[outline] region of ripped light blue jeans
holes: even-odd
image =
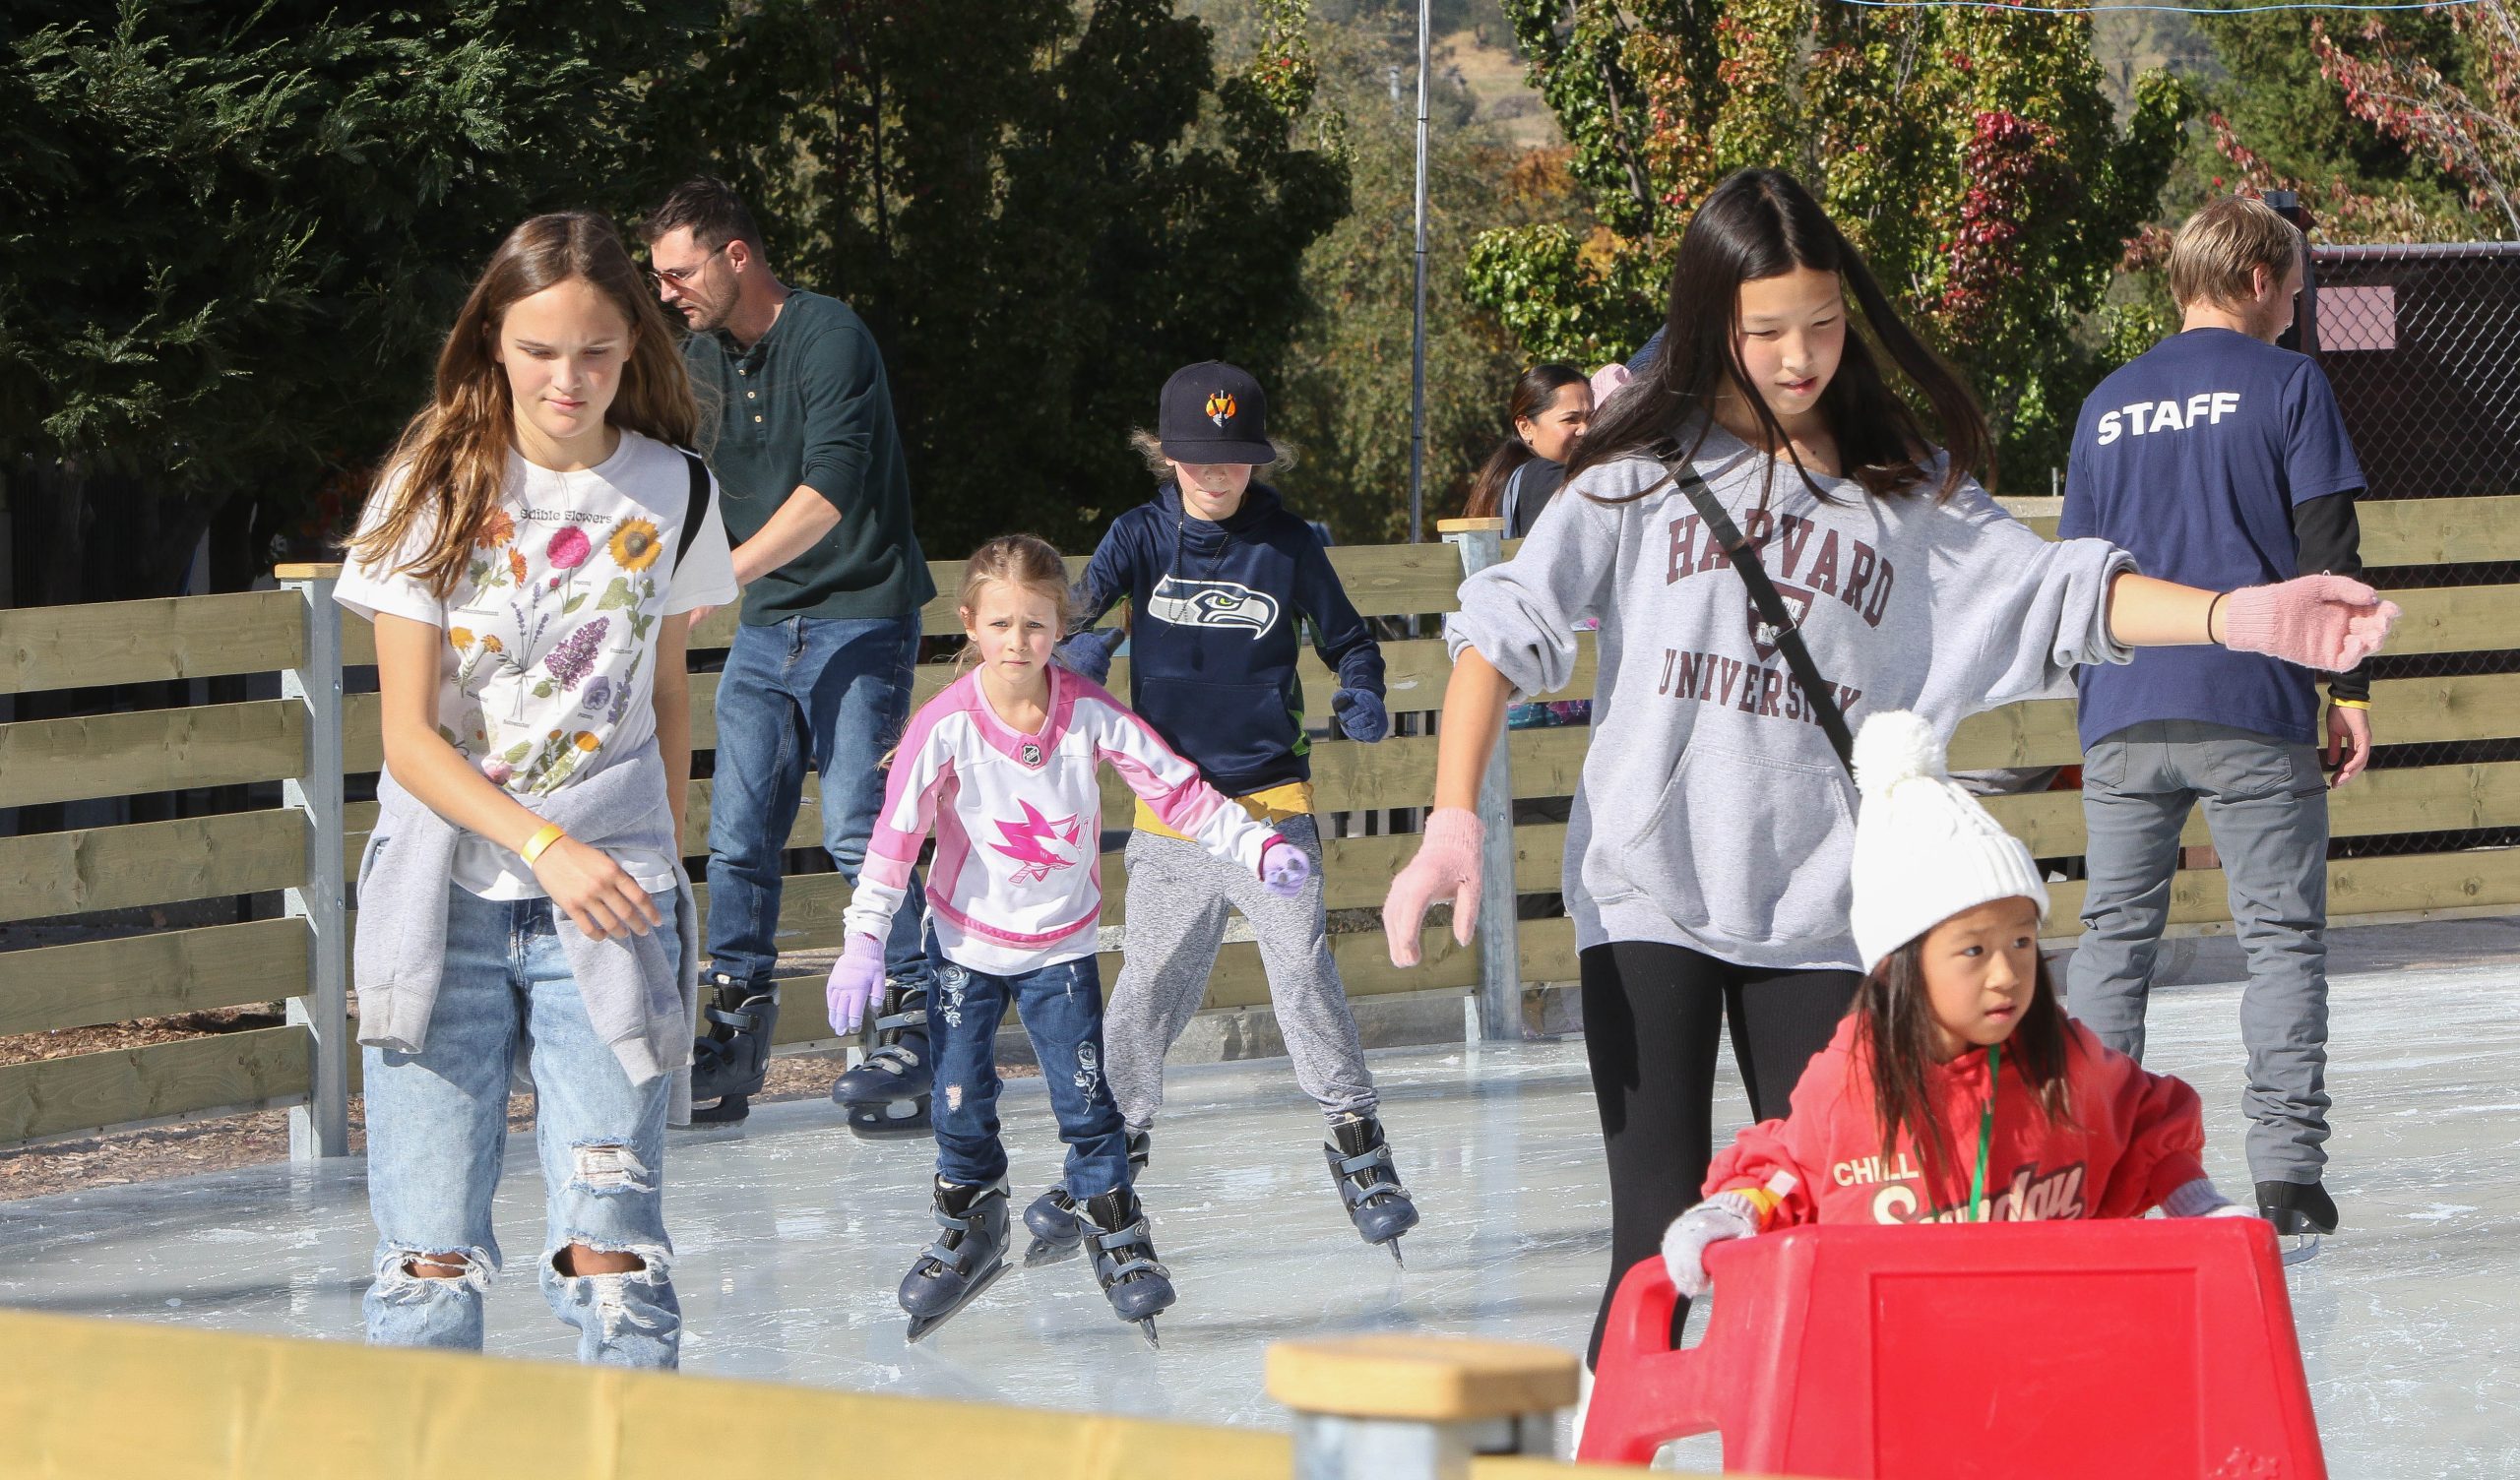
[[[546,1191],[546,1239],[538,1269],[541,1293],[559,1320],[579,1329],[579,1360],[616,1366],[670,1369],[677,1365],[682,1317],[669,1274],[672,1252],[662,1221],[662,1161],[670,1079],[633,1086],[611,1050],[597,1039],[545,900],[487,900],[451,886],[446,964],[421,1053],[363,1049],[370,1203],[379,1234],[373,1282],[363,1302],[367,1339],[371,1344],[480,1350],[486,1290],[501,1262],[491,1212],[505,1158],[511,1069],[523,1053],[536,1092],[536,1141]],[[622,1274],[564,1275],[554,1262],[571,1244],[637,1257],[645,1266]],[[465,1269],[459,1278],[422,1277],[410,1271],[414,1259]],[[675,951],[673,899],[659,894],[668,956]]]

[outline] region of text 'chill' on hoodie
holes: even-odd
[[[2138,1216],[2203,1173],[2201,1104],[2195,1091],[2179,1079],[2148,1072],[2069,1019],[2064,1062],[2071,1126],[2049,1123],[2016,1064],[2006,1060],[1995,1101],[1983,1208],[1969,1206],[1979,1132],[1988,1090],[1987,1051],[1975,1048],[1927,1071],[1927,1085],[1948,1143],[1941,1174],[1930,1178],[1910,1135],[1885,1148],[1872,1079],[1855,1041],[1858,1020],[1852,1013],[1805,1070],[1793,1094],[1789,1118],[1749,1126],[1713,1160],[1703,1193],[1760,1189],[1776,1198],[1760,1231],[1815,1222],[1898,1224],[1944,1221],[2021,1221]]]
[[[1122,598],[1133,603],[1129,660],[1133,709],[1215,788],[1236,798],[1309,778],[1308,747],[1296,662],[1301,647],[1300,622],[1311,622],[1316,649],[1345,687],[1383,696],[1384,670],[1380,649],[1342,586],[1318,536],[1264,485],[1252,484],[1235,513],[1219,523],[1189,517],[1174,484],[1166,483],[1153,500],[1116,518],[1088,564],[1080,586],[1079,622],[1089,626]]]

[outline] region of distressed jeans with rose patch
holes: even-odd
[[[940,1178],[950,1183],[981,1186],[1005,1175],[1008,1167],[996,1111],[999,1087],[993,1038],[1011,1001],[1035,1047],[1067,1154],[1065,1188],[1078,1202],[1128,1185],[1122,1121],[1103,1074],[1102,994],[1097,959],[1091,955],[1008,976],[977,972],[950,962],[941,966],[929,1006],[929,1027],[937,1064],[931,1107]]]
[[[501,1260],[491,1213],[506,1155],[512,1067],[522,1058],[534,1081],[536,1140],[546,1190],[546,1235],[538,1281],[554,1315],[579,1330],[578,1357],[591,1364],[671,1369],[677,1365],[682,1317],[669,1272],[673,1251],[662,1221],[662,1165],[670,1078],[633,1086],[613,1052],[597,1038],[555,928],[549,899],[487,900],[451,886],[445,969],[421,1053],[363,1049],[370,1207],[379,1232],[373,1281],[363,1304],[370,1344],[480,1350],[485,1293]],[[571,1244],[638,1257],[644,1267],[623,1273],[563,1275],[554,1261]],[[465,1270],[458,1278],[420,1277],[408,1267],[416,1259]],[[659,894],[667,956],[675,951],[672,895]]]

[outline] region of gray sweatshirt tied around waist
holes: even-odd
[[[353,964],[361,1044],[417,1054],[424,1046],[445,963],[452,858],[459,831],[402,787],[388,771],[379,778],[380,814],[362,856]],[[679,950],[669,957],[655,933],[597,941],[555,908],[555,927],[597,1034],[615,1054],[634,1085],[667,1074],[674,1076],[669,1121],[689,1122],[689,1067],[696,1030],[698,968],[697,919],[691,886],[677,864],[674,912]],[[582,842],[605,851],[632,847],[676,852],[661,752],[652,740],[631,756],[535,800],[537,813]]]
[[[1858,959],[1848,920],[1855,789],[1730,564],[1682,493],[1669,486],[1629,503],[1604,503],[1662,481],[1661,464],[1635,457],[1586,470],[1551,502],[1514,558],[1466,580],[1446,630],[1452,653],[1473,646],[1525,697],[1549,695],[1569,684],[1578,654],[1576,622],[1599,619],[1599,675],[1592,737],[1568,825],[1563,883],[1581,948],[1621,940],[1671,943],[1755,969],[1854,969]],[[1832,500],[1816,499],[1789,462],[1767,474],[1771,460],[1715,430],[1694,464],[1761,555],[1853,728],[1871,712],[1907,709],[1922,713],[1946,739],[1967,714],[2022,699],[2068,695],[2075,664],[2128,660],[2106,627],[2106,590],[2132,558],[2100,539],[2049,543],[2003,512],[1974,480],[1942,504],[1931,492],[1874,499],[1854,481],[1821,479]]]

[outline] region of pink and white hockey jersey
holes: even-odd
[[[933,827],[938,841],[925,886],[940,947],[948,958],[971,970],[1005,976],[1092,954],[1100,915],[1101,791],[1096,768],[1106,761],[1167,827],[1258,875],[1264,850],[1278,834],[1210,786],[1144,722],[1102,688],[1054,664],[1047,719],[1039,734],[1020,734],[1000,720],[984,699],[976,672],[961,678],[914,714],[894,758],[858,884],[844,920],[845,933],[885,939],[923,840]]]

